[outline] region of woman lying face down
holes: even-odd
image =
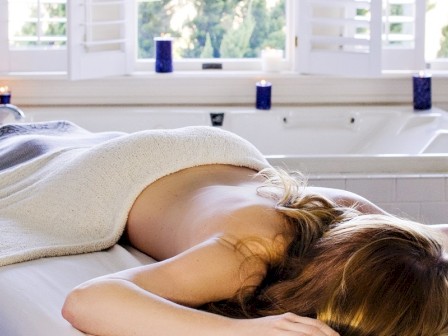
[[[360,196],[341,190],[307,187],[300,176],[289,175],[279,170],[269,168],[256,174],[251,169],[227,165],[207,165],[186,169],[159,179],[146,188],[136,200],[129,214],[126,236],[130,244],[158,260],[159,262],[94,279],[75,288],[68,296],[63,308],[63,316],[76,328],[91,335],[256,335],[379,336],[435,336],[448,334],[448,260],[443,243],[445,227],[423,225],[391,216]]]

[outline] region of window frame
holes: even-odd
[[[7,60],[0,63],[0,72],[4,73],[13,72],[65,72],[69,67],[71,63],[67,61],[69,57],[66,50],[62,49],[50,50],[12,50],[8,52],[7,36],[4,30],[0,30],[0,59]],[[223,69],[218,72],[233,71],[261,71],[261,59],[197,59],[193,60],[188,59],[184,60],[174,60],[174,67],[175,71],[202,71],[202,63],[222,63]],[[293,0],[286,0],[286,19],[288,28],[286,37],[285,56],[282,62],[282,71],[296,71],[300,72],[299,63],[296,55],[300,53],[296,49],[297,36],[295,19],[297,16],[297,2]],[[132,70],[139,72],[152,72],[154,68],[154,60],[142,60],[134,59]],[[448,60],[442,59],[437,59],[428,62],[430,68],[438,70],[444,70],[448,69]],[[8,19],[7,16],[8,0],[0,0],[0,25],[6,23]],[[134,11],[136,16],[138,7],[138,0],[133,0]],[[132,28],[135,39],[136,40],[137,21]],[[136,55],[137,44],[134,43],[134,55]],[[398,56],[397,59],[402,59],[402,56]],[[393,69],[386,67],[387,71]],[[384,52],[389,53],[389,49]],[[421,2],[425,0],[416,0]]]
[[[2,60],[0,63],[0,73],[5,73],[9,72],[10,68],[9,42],[8,33],[8,29],[3,29],[3,27],[8,27],[8,20],[9,22],[8,14],[9,16],[7,0],[0,0],[0,29],[0,45],[0,60]]]
[[[209,59],[203,59],[173,59],[173,65],[174,71],[202,71],[202,65],[208,63],[221,64],[223,69],[219,72],[232,71],[262,71],[262,63],[261,58],[247,59],[228,59],[224,58],[220,59],[213,58]],[[295,0],[285,0],[285,16],[287,29],[285,39],[285,46],[284,57],[280,64],[281,71],[289,71],[293,70],[294,64],[295,33],[294,26],[294,14]],[[154,59],[140,59],[136,58],[134,68],[136,71],[143,72],[149,72],[154,70],[155,63]],[[135,0],[135,17],[137,17],[138,5],[138,0]],[[136,34],[138,22],[136,21],[134,28]],[[135,55],[138,54],[137,50],[134,50]],[[138,45],[136,43],[135,48],[137,49]],[[207,70],[210,71],[217,71],[215,70]]]

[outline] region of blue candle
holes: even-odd
[[[258,109],[265,110],[269,110],[271,107],[271,101],[272,85],[271,83],[264,80],[261,81],[256,83],[256,108]]]
[[[413,104],[415,110],[426,110],[431,109],[432,105],[431,90],[431,75],[427,74],[421,71],[420,73],[413,76]]]
[[[10,104],[11,96],[11,94],[8,87],[7,86],[4,86],[0,87],[0,104]]]
[[[159,73],[168,73],[173,71],[172,56],[172,39],[164,37],[154,37],[155,47],[155,71]]]

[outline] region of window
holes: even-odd
[[[421,67],[425,57],[435,68],[448,59],[448,1],[444,0],[318,0],[229,0],[223,1],[161,0],[0,0],[0,71],[69,71],[80,74],[79,79],[88,76],[120,74],[135,70],[153,71],[153,37],[169,33],[174,39],[175,70],[200,70],[205,62],[222,62],[224,70],[257,70],[261,68],[260,55],[264,47],[283,50],[282,68],[307,73],[335,73],[332,69],[344,74],[368,68],[371,75],[383,69],[413,69]],[[98,64],[107,64],[118,71],[99,71]],[[426,10],[426,29],[423,14]],[[298,49],[294,46],[298,35]],[[68,29],[72,33],[67,40]],[[66,48],[72,56],[67,57]]]
[[[328,74],[326,73],[345,74],[374,75],[386,70],[415,70],[425,68],[424,49],[424,35],[425,27],[424,16],[419,13],[425,13],[425,2],[421,0],[396,0],[370,1],[337,1],[305,0],[300,2],[301,12],[298,35],[303,37],[304,47],[298,57],[297,61],[305,72]]]
[[[35,1],[9,1],[9,9],[10,17],[15,19],[10,21],[8,28],[10,49],[30,49],[34,48],[51,49],[57,49],[66,45],[66,6],[64,0],[54,0],[50,1],[39,0]]]
[[[382,3],[383,21],[382,44],[383,42],[382,62],[382,70],[394,70],[425,69],[424,46],[424,38],[425,24],[424,15],[417,14],[425,12],[425,0],[384,0]]]
[[[412,1],[401,1],[385,0],[383,3],[383,12],[384,16],[383,27],[384,25],[383,34],[383,43],[386,48],[415,48],[416,22],[417,17],[416,14],[416,3]]]
[[[201,63],[213,61],[223,63],[226,69],[231,69],[237,66],[249,69],[259,67],[259,61],[254,65],[253,61],[259,58],[263,49],[268,48],[282,50],[285,55],[287,38],[286,5],[286,0],[260,0],[192,1],[163,0],[159,1],[138,1],[138,49],[137,56],[141,61],[154,58],[154,45],[153,40],[154,36],[169,35],[174,38],[173,58],[178,61],[177,68],[191,67],[191,60],[202,60],[195,65],[199,70]],[[178,62],[182,60],[190,60],[190,62]],[[232,63],[228,60],[239,60]]]
[[[430,0],[427,4],[426,20],[425,43],[425,59],[431,63],[431,69],[448,69],[448,1],[444,0]]]
[[[133,32],[131,24],[134,20],[132,2],[128,0],[109,0],[105,1],[91,0],[70,0],[68,6],[70,15],[69,26],[69,36],[68,43],[71,60],[69,64],[69,74],[72,79],[84,79],[127,74],[131,72],[134,59],[132,50]]]
[[[310,74],[367,75],[378,75],[381,71],[381,3],[366,1],[333,1],[303,0],[298,3],[298,24],[297,35],[299,39],[299,51],[297,55],[297,62],[299,71]]]
[[[9,0],[8,5],[9,18],[7,30],[8,34],[8,39],[9,59],[10,69],[17,71],[33,71],[37,70],[46,71],[64,71],[66,68],[66,29],[67,25],[66,12],[66,0]]]

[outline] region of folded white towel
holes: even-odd
[[[135,200],[144,188],[161,177],[189,167],[210,164],[227,164],[247,167],[259,170],[269,166],[262,154],[250,143],[232,133],[211,127],[190,127],[171,130],[151,130],[134,133],[91,133],[67,122],[29,125],[13,125],[0,128],[0,265],[9,264],[44,257],[92,252],[107,248],[115,244],[123,233],[129,211]],[[16,149],[16,164],[6,157],[13,155],[10,148]]]

